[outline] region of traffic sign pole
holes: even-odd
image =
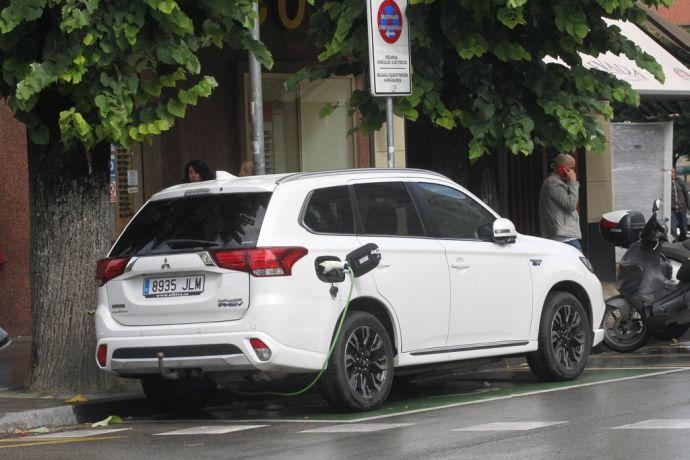
[[[393,116],[393,99],[390,95],[386,99],[386,120],[387,142],[387,165],[390,169],[395,167],[395,154],[394,139]]]
[[[367,15],[369,46],[370,89],[373,96],[386,98],[386,127],[387,149],[387,167],[395,167],[395,157],[393,117],[393,96],[406,96],[411,94],[411,71],[409,25],[405,12],[408,0],[367,0]]]

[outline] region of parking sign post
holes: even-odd
[[[393,97],[411,95],[411,73],[409,31],[409,23],[405,13],[407,5],[407,0],[367,0],[368,13],[367,17],[368,29],[370,84],[371,94],[377,97],[386,97],[386,109],[387,157],[388,167],[395,167],[395,153],[393,133]]]

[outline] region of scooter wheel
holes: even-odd
[[[650,333],[648,326],[638,311],[633,310],[631,314],[632,316],[630,320],[625,320],[618,308],[611,306],[607,306],[605,312],[603,324],[605,333],[603,342],[608,348],[621,353],[634,351],[643,346],[648,340]]]

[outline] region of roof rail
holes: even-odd
[[[296,173],[284,176],[276,180],[277,185],[288,182],[309,178],[327,176],[349,174],[363,174],[386,173],[409,173],[411,172],[416,173],[431,174],[445,179],[449,179],[447,177],[437,172],[420,169],[410,168],[353,168],[351,169],[331,170],[325,171]]]

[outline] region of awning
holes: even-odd
[[[628,82],[642,97],[651,98],[690,98],[690,70],[642,30],[634,24],[626,21],[604,19],[608,24],[618,26],[621,30],[623,35],[637,45],[645,52],[653,57],[662,66],[665,77],[664,84],[658,81],[647,71],[638,67],[635,62],[624,56],[619,56],[610,52],[601,54],[596,58],[584,54],[580,54],[584,66],[610,73],[619,79]],[[546,58],[546,62],[561,62],[563,61]]]

